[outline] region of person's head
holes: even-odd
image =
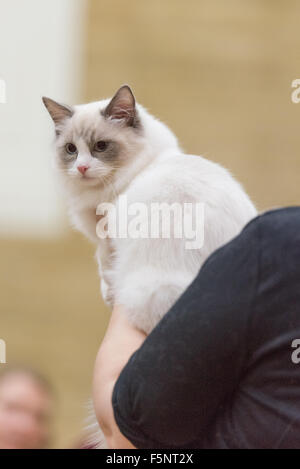
[[[50,422],[52,415],[54,405],[53,392],[48,382],[40,375],[34,371],[26,368],[17,368],[5,369],[0,375],[0,449],[43,449],[49,445],[50,437]]]

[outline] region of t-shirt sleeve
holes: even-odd
[[[258,273],[257,224],[252,221],[236,239],[214,253],[205,264],[195,280],[147,338],[141,348],[134,353],[121,373],[114,387],[112,400],[115,418],[121,432],[138,448],[196,448],[205,437],[205,433],[227,401],[231,398],[240,380],[247,353],[246,339],[252,299],[255,295]]]

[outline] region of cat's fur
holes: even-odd
[[[192,281],[204,262],[212,252],[236,236],[248,221],[256,215],[255,207],[239,183],[223,167],[199,156],[187,155],[182,152],[174,135],[168,127],[152,116],[140,105],[136,103],[130,88],[125,85],[116,93],[113,99],[72,107],[63,106],[45,97],[44,102],[55,123],[57,138],[56,168],[62,180],[72,221],[75,226],[96,244],[100,273],[102,277],[102,292],[108,301],[124,305],[131,322],[148,334]],[[96,215],[96,209],[100,202],[112,202],[118,207],[120,195],[127,195],[129,203],[139,202],[149,206],[152,202],[183,203],[205,203],[205,241],[202,249],[186,250],[186,239],[119,239],[99,240],[96,234],[96,225],[99,219]],[[68,142],[76,145],[79,154],[72,158],[68,155],[65,146]],[[109,142],[107,148],[100,152],[94,152],[95,144],[99,141]],[[78,167],[90,167],[83,175],[78,171]]]

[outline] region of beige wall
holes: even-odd
[[[291,81],[300,75],[300,37],[299,33],[300,3],[296,0],[244,0],[153,0],[149,1],[143,0],[90,0],[85,97],[89,99],[97,99],[111,94],[122,83],[127,82],[133,86],[138,99],[156,115],[166,122],[176,133],[187,152],[202,154],[225,165],[243,182],[260,209],[300,203],[299,173],[300,169],[299,146],[300,105],[291,104]]]
[[[94,258],[94,249],[79,234],[52,241],[38,240],[0,240],[0,338],[5,340],[7,348],[7,364],[28,364],[44,373],[51,381],[57,393],[57,401],[54,432],[55,437],[53,443],[55,447],[69,447],[77,443],[87,415],[86,405],[91,395],[92,375],[95,357],[107,324],[109,314],[100,297],[97,267]]]

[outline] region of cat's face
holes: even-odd
[[[129,87],[124,84],[110,102],[105,101],[78,106],[72,108],[59,104],[48,98],[42,98],[54,122],[56,130],[56,145],[57,149],[56,160],[56,167],[63,175],[77,184],[82,184],[89,186],[105,185],[116,171],[130,161],[141,145],[142,137],[142,127],[136,107],[135,99]]]

